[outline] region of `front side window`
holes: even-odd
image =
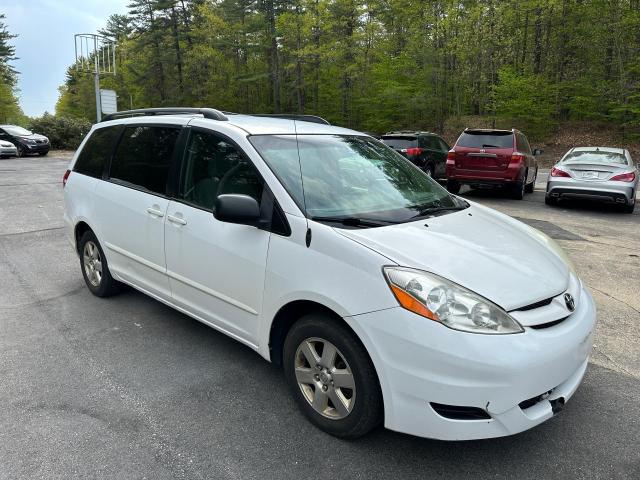
[[[251,142],[296,202],[309,217],[366,217],[388,222],[403,222],[414,218],[424,211],[435,208],[457,208],[461,204],[444,189],[405,159],[375,140],[359,136],[316,135],[265,135],[249,137]]]
[[[102,178],[103,171],[106,164],[111,156],[115,142],[116,142],[120,131],[120,126],[111,126],[94,130],[90,137],[87,140],[74,166],[74,172],[80,173],[86,175],[96,178]]]
[[[168,175],[175,145],[181,128],[160,126],[126,126],[121,140],[111,164],[110,177],[115,180],[159,194],[165,194]]]
[[[253,167],[234,145],[217,135],[195,130],[191,132],[181,176],[180,189],[180,197],[193,205],[207,209],[213,210],[217,197],[223,194],[242,194],[250,196],[260,203],[263,189],[263,182]]]

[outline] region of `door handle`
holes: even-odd
[[[186,225],[187,223],[187,221],[180,217],[178,217],[171,215],[167,215],[167,220],[175,224],[182,225]]]
[[[157,206],[152,206],[154,207],[149,207],[146,209],[147,213],[157,217],[163,217],[165,213],[158,208],[154,208]]]

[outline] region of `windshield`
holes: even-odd
[[[568,154],[560,163],[583,164],[608,164],[627,165],[628,162],[624,154],[614,152],[592,151],[580,151]]]
[[[415,147],[417,147],[418,143],[416,137],[412,137],[382,136],[382,142],[394,149],[400,150]]]
[[[405,159],[379,142],[369,138],[358,136],[312,135],[265,135],[249,137],[251,142],[300,207],[308,217],[356,217],[396,223],[407,221],[430,209],[462,208],[463,202],[457,200],[438,184]]]
[[[510,132],[465,132],[459,138],[456,146],[478,148],[513,148],[513,134]]]
[[[17,126],[4,126],[6,127],[2,127],[6,132],[12,135],[21,136],[25,136],[32,135],[32,132],[21,127]]]

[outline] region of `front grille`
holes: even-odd
[[[557,325],[561,323],[567,319],[569,317],[565,317],[560,319],[546,323],[536,325],[532,325],[528,328],[537,329],[544,329],[552,327]]]
[[[531,310],[545,306],[549,305],[552,301],[554,297],[550,297],[552,298],[545,299],[529,305],[521,307],[513,311],[526,311]]]
[[[441,416],[448,419],[459,420],[484,420],[491,419],[491,417],[485,410],[476,407],[462,406],[448,405],[431,402],[430,404],[434,411]]]

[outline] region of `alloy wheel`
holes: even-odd
[[[354,407],[356,398],[355,380],[352,371],[343,354],[330,341],[315,337],[305,339],[297,348],[295,356],[295,374],[298,385],[304,397],[316,412],[327,418],[335,420],[343,419],[350,414]]]
[[[91,285],[95,287],[99,287],[102,280],[102,262],[100,252],[96,244],[91,241],[87,241],[84,246],[83,253],[83,263],[86,276]]]

